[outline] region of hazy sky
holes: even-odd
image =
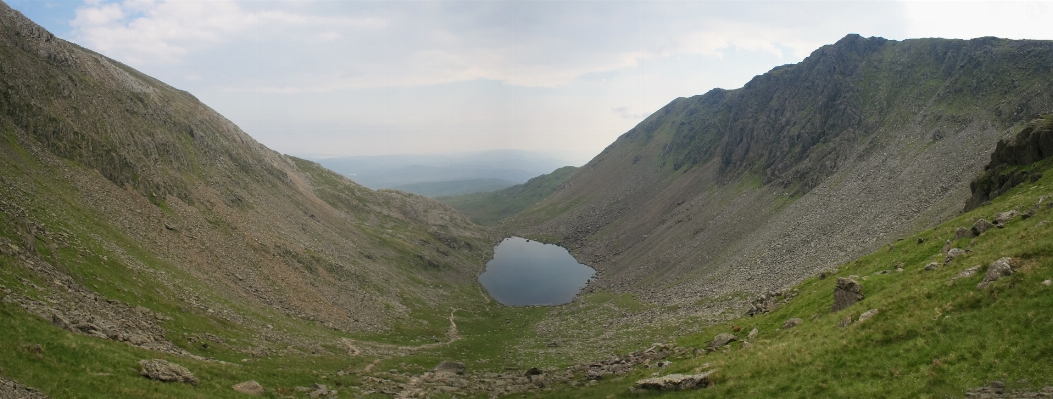
[[[798,62],[821,45],[832,43],[849,33],[898,39],[921,37],[973,38],[983,36],[1053,40],[1053,4],[1037,2],[906,2],[540,1],[388,1],[280,0],[260,1],[190,0],[5,0],[61,37],[100,52],[195,95],[266,145],[280,152],[304,156],[369,155],[400,153],[432,153],[500,149],[578,152],[580,162],[594,155],[649,114],[675,98],[701,94],[715,87],[733,89],[775,66]]]

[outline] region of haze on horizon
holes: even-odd
[[[413,2],[276,0],[264,1],[202,0],[7,0],[8,4],[62,37],[122,62],[198,97],[264,144],[280,152],[308,157],[459,152],[512,149],[561,154],[582,164],[644,118],[673,99],[705,93],[714,88],[734,89],[775,66],[798,62],[815,49],[851,33],[899,40],[920,37],[969,38],[992,36],[1016,39],[1053,39],[1053,5],[1041,2],[833,2],[617,1],[563,2],[529,1],[417,1]]]

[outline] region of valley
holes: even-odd
[[[316,162],[270,150],[192,95],[64,39],[60,39],[0,1],[0,380],[0,398],[132,397],[433,397],[957,397],[1018,391],[1049,395],[1052,375],[1053,241],[1053,42],[996,39],[895,41],[851,35],[814,51],[806,60],[759,75],[741,88],[677,99],[641,122],[582,167],[564,167],[502,190],[432,198],[393,189],[370,189]],[[500,242],[511,236],[560,246],[597,273],[574,300],[559,306],[505,306],[490,297],[479,281]],[[681,391],[647,378],[686,378]]]

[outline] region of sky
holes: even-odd
[[[820,46],[833,43],[850,33],[900,40],[920,37],[969,38],[992,36],[1016,39],[1053,39],[1053,3],[1036,2],[754,1],[513,1],[159,0],[4,0],[60,37],[104,54],[192,94],[269,147],[283,153],[314,158],[357,155],[451,153],[497,149],[519,149],[560,155],[581,165],[650,114],[676,98],[702,94],[714,88],[734,89],[776,66],[799,62]]]

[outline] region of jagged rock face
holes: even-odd
[[[699,307],[697,299],[744,291],[754,294],[778,289],[876,249],[916,229],[954,215],[969,196],[968,183],[983,166],[984,158],[1008,129],[1053,107],[1053,78],[1046,72],[1053,63],[1053,42],[993,39],[955,40],[929,39],[895,41],[851,35],[832,45],[822,47],[798,64],[779,67],[734,90],[715,90],[699,96],[676,99],[627,132],[572,176],[550,197],[499,226],[510,233],[553,237],[600,273],[591,288],[633,292],[656,302],[677,304],[685,313]]]
[[[146,258],[205,286],[198,292],[176,289],[186,306],[236,323],[261,325],[214,302],[231,302],[248,309],[259,307],[338,329],[383,331],[393,319],[408,313],[407,300],[431,304],[442,303],[452,285],[472,283],[492,253],[490,236],[451,208],[423,197],[388,190],[372,191],[313,163],[271,151],[188,93],[169,86],[120,63],[55,37],[0,1],[0,183],[0,212],[18,223],[0,225],[11,237],[37,237],[58,245],[71,245],[75,251],[89,251],[87,240],[120,256],[114,263],[141,270]],[[64,242],[55,234],[56,224],[24,209],[48,209],[52,215],[72,221],[63,225]],[[36,263],[43,274],[76,269],[59,267],[50,260]],[[106,326],[69,326],[80,332],[105,334]],[[116,242],[97,234],[110,229],[130,241]],[[164,276],[151,281],[171,288],[180,284]],[[78,225],[81,216],[100,221],[101,225]],[[27,258],[36,256],[37,249],[23,244]],[[66,198],[53,198],[43,192],[68,192]],[[75,322],[65,313],[55,322]]]
[[[1023,169],[1011,168],[1015,166],[1028,166],[1053,156],[1053,114],[1046,114],[1028,123],[1021,131],[1011,138],[999,141],[983,173],[976,177],[970,185],[972,196],[966,204],[964,211],[968,211],[976,208],[1016,186],[1028,180],[1035,181],[1042,177],[1040,172]]]

